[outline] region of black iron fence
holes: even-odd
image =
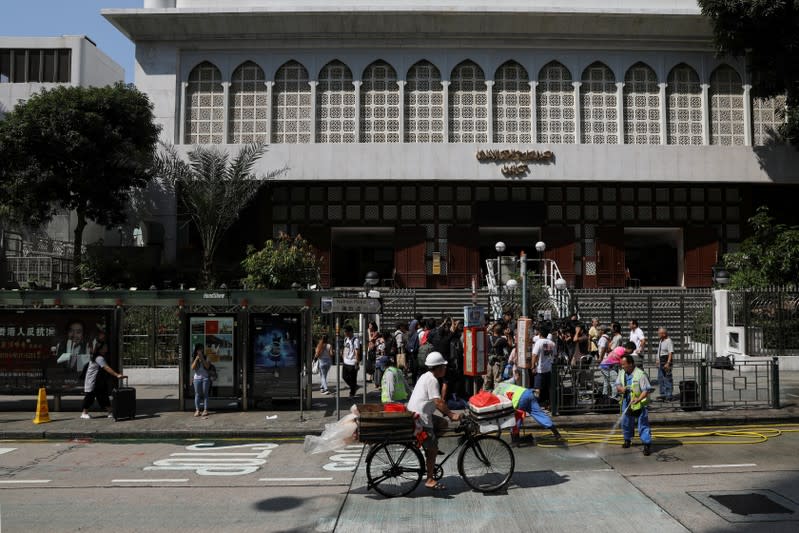
[[[776,356],[799,355],[799,290],[793,287],[773,287],[775,288],[730,292],[728,300],[728,326],[745,327],[745,353],[754,356]]]
[[[685,360],[676,362],[672,370],[672,391],[661,390],[657,364],[645,362],[641,365],[649,377],[653,387],[650,397],[650,410],[712,410],[738,408],[776,408],[780,407],[779,392],[779,367],[776,358],[737,362],[730,368],[714,368],[708,359]],[[567,365],[558,365],[553,367],[550,397],[552,414],[557,415],[596,413],[620,413],[620,408],[615,390],[615,381],[619,373],[613,369],[604,370],[595,364],[583,367],[574,367]]]

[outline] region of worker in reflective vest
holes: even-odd
[[[407,402],[408,398],[408,388],[402,371],[399,370],[396,365],[396,359],[393,357],[387,357],[387,366],[384,372],[381,383],[381,399],[382,403],[403,402]]]
[[[652,388],[646,373],[640,368],[635,367],[634,358],[631,354],[626,354],[621,357],[621,368],[615,384],[617,392],[620,394],[621,400],[622,421],[621,425],[624,439],[623,448],[630,448],[634,434],[636,421],[637,423],[639,436],[644,446],[643,454],[647,456],[651,454],[651,432],[648,419],[648,396]]]
[[[551,431],[557,440],[563,438],[547,413],[541,409],[536,399],[532,389],[528,389],[508,382],[503,382],[496,385],[493,390],[494,395],[509,397],[515,409],[520,410],[532,417],[538,424]],[[516,425],[513,429],[511,434],[512,442],[517,443],[522,441],[519,435],[519,432],[524,418],[519,418]],[[528,435],[526,439],[532,441],[532,436]]]

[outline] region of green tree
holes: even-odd
[[[147,96],[132,86],[120,84],[100,88],[62,87],[40,92],[14,108],[0,123],[0,159],[3,168],[0,179],[4,191],[0,201],[13,215],[15,219],[29,226],[37,226],[47,222],[58,212],[75,211],[77,222],[73,235],[75,280],[79,284],[82,259],[83,232],[89,220],[108,227],[123,223],[126,218],[126,208],[132,191],[146,186],[150,180],[159,131]]]
[[[789,226],[777,223],[770,215],[767,207],[761,205],[753,217],[748,220],[752,230],[752,235],[743,241],[738,251],[725,254],[723,263],[732,272],[730,287],[736,289],[795,283],[799,278],[799,226]]]
[[[791,145],[799,147],[799,0],[698,0],[702,13],[712,20],[716,47],[720,54],[745,58],[752,78],[752,95],[760,97],[786,96],[786,123],[780,127],[780,134]]]
[[[263,248],[258,250],[251,246],[247,249],[247,256],[241,263],[247,276],[242,281],[245,286],[250,289],[288,289],[295,282],[303,286],[319,283],[322,260],[310,244],[299,235],[292,237],[282,233],[275,239],[267,240]]]
[[[214,284],[213,259],[224,234],[238,218],[241,211],[252,199],[263,184],[283,171],[272,171],[263,177],[257,177],[252,169],[265,150],[264,145],[250,144],[241,148],[237,156],[231,159],[228,153],[217,148],[197,146],[187,154],[188,162],[183,159],[172,146],[165,148],[158,156],[157,172],[168,188],[176,193],[180,202],[199,233],[203,248],[202,271],[202,284],[210,289]]]

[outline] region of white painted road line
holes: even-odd
[[[334,479],[331,477],[320,477],[316,478],[262,478],[258,481],[267,482],[304,482],[327,481],[331,481]]]
[[[114,483],[159,483],[163,482],[168,483],[184,483],[190,480],[187,478],[156,478],[152,479],[112,479],[111,482]]]
[[[52,480],[34,479],[29,480],[0,480],[0,484],[39,484],[50,483]]]
[[[0,455],[8,453],[13,451],[17,449],[15,448],[0,448]]]
[[[692,468],[732,468],[747,467],[751,467],[758,466],[754,463],[747,463],[743,464],[726,464],[704,465],[693,465]]]

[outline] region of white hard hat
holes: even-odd
[[[428,354],[425,361],[425,366],[430,367],[434,367],[448,364],[440,352],[435,351]]]

